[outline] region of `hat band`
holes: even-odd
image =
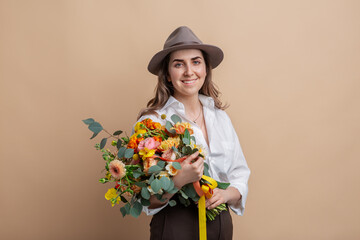
[[[199,44],[203,44],[200,42],[192,41],[189,41],[185,42],[178,42],[169,46],[165,46],[164,49],[165,50],[167,48],[176,46],[181,45],[186,45]]]

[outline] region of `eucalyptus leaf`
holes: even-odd
[[[125,207],[121,207],[120,210],[121,213],[124,218],[127,214],[127,212]]]
[[[130,212],[131,205],[130,204],[130,203],[126,203],[128,204],[125,204],[124,208],[125,208],[127,214],[131,213]]]
[[[152,174],[150,178],[149,179],[149,184],[151,184],[151,183],[154,179],[155,178],[155,174]]]
[[[185,193],[185,194],[191,198],[193,198],[197,196],[197,194],[194,188],[193,184],[189,184],[185,185],[182,189]]]
[[[170,179],[166,177],[162,177],[160,180],[161,184],[161,188],[165,190],[166,191],[167,191],[170,185]]]
[[[150,199],[150,194],[147,188],[148,187],[142,187],[141,194],[142,198],[147,199],[147,200]]]
[[[100,123],[96,122],[94,122],[90,124],[88,128],[89,128],[89,130],[95,133],[98,133],[103,130],[103,128]]]
[[[171,119],[175,125],[178,121],[179,122],[181,123],[182,121],[180,117],[178,115],[174,114],[171,116]]]
[[[162,170],[162,168],[157,165],[153,165],[155,166],[150,167],[148,171],[148,173],[152,173],[157,172]]]
[[[129,148],[125,150],[125,155],[124,153],[125,158],[131,158],[132,157],[134,153],[134,149],[130,148]]]
[[[181,164],[177,162],[173,162],[172,165],[175,169],[180,170],[181,168]]]
[[[125,154],[126,148],[125,147],[121,147],[118,152],[117,156],[120,158],[123,158]]]
[[[209,176],[210,176],[209,172],[209,168],[208,164],[204,162],[204,175]]]
[[[160,162],[159,160],[157,164],[160,168],[164,168],[165,166],[165,162],[160,160]]]
[[[100,143],[100,149],[103,149],[105,147],[107,140],[107,138],[103,138]]]
[[[156,179],[155,178],[153,182],[152,180],[151,186],[152,190],[156,193],[161,189],[161,185],[160,180]]]
[[[167,131],[171,133],[171,134],[175,134],[177,132],[173,129],[170,129],[174,126],[168,121],[167,121],[165,126]]]
[[[149,200],[142,198],[141,199],[141,204],[144,206],[150,206],[150,204],[151,204]]]
[[[120,196],[121,200],[123,203],[127,203],[128,201],[122,196]]]
[[[130,211],[130,213],[133,217],[137,218],[141,213],[142,209],[142,205],[138,202],[136,201],[132,207]]]
[[[120,139],[118,139],[117,142],[116,146],[118,150],[119,148],[120,150],[120,148],[122,144],[122,140]]]
[[[94,119],[92,118],[87,118],[89,119],[81,120],[87,125],[88,125],[94,122]]]
[[[170,206],[172,207],[176,205],[177,204],[175,200],[170,200],[169,203]]]
[[[143,172],[141,170],[137,169],[133,171],[133,176],[135,179],[141,177],[139,176],[143,175]],[[137,185],[136,182],[135,184]]]
[[[196,144],[196,140],[194,136],[189,137],[193,140],[194,144]]]
[[[124,131],[119,130],[117,131],[116,131],[112,134],[115,136],[119,135]]]
[[[176,147],[172,146],[172,150],[175,152],[178,152],[178,149]]]
[[[98,134],[99,133],[93,133],[92,137],[89,139],[91,139],[95,138]]]

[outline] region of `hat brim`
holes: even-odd
[[[216,68],[222,61],[224,57],[223,51],[219,48],[215,46],[206,44],[183,44],[185,45],[174,46],[161,51],[155,54],[150,61],[148,65],[148,71],[157,76],[160,69],[162,61],[163,61],[168,54],[172,52],[177,50],[188,49],[197,49],[202,50],[208,54],[209,59],[211,68]]]

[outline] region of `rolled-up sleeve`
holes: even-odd
[[[241,195],[241,199],[237,203],[233,205],[228,206],[238,215],[243,215],[246,201],[248,193],[248,181],[250,174],[250,169],[249,169],[242,150],[238,137],[235,130],[230,122],[229,126],[231,127],[233,142],[234,140],[234,148],[232,152],[232,157],[226,160],[228,168],[227,177],[231,187],[235,188],[239,191]]]

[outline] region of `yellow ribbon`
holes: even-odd
[[[216,188],[217,186],[217,182],[213,179],[207,176],[203,175],[202,179],[206,180],[208,183],[201,186],[201,189],[202,193],[200,196],[198,189],[196,189],[200,197],[200,199],[198,203],[199,225],[199,240],[206,240],[207,238],[206,225],[206,214],[205,201],[205,197],[209,199],[210,198],[212,197],[212,189]]]

